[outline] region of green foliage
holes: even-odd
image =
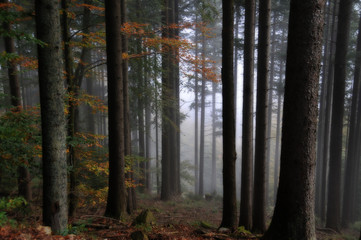
[[[37,157],[41,156],[41,147],[40,124],[39,110],[36,108],[32,108],[27,110],[23,110],[15,108],[11,111],[7,112],[0,117],[0,168],[14,174],[15,174],[18,166],[29,167],[32,163],[36,164],[32,160]]]
[[[8,218],[8,213],[13,213],[11,214],[18,213],[24,213],[27,205],[28,205],[27,201],[22,197],[18,197],[14,198],[1,198],[0,201],[0,227],[9,224],[13,226],[15,226],[17,222],[15,220],[11,219]]]
[[[67,230],[62,234],[65,235],[73,234],[77,235],[81,233],[89,231],[87,230],[89,229],[85,226],[89,223],[84,222],[80,222],[82,223],[78,223],[75,225],[69,224]]]
[[[252,233],[250,231],[246,230],[244,226],[241,226],[237,228],[237,232],[241,234],[247,235],[251,235]]]

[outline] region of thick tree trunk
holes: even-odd
[[[266,229],[266,150],[267,117],[268,99],[268,92],[269,56],[270,30],[270,14],[271,0],[265,0],[260,2],[259,7],[260,14],[259,15],[259,41],[258,46],[257,91],[256,120],[255,164],[253,210],[253,230],[257,232],[264,232]]]
[[[108,92],[109,120],[109,187],[107,200],[107,204],[105,212],[106,216],[118,219],[125,213],[126,209],[124,165],[124,151],[125,147],[124,138],[124,110],[123,87],[122,62],[122,46],[121,23],[121,6],[120,1],[106,0],[105,3],[106,30],[106,39],[107,45],[106,49],[107,55]]]
[[[64,112],[64,98],[65,94],[62,76],[62,59],[61,34],[59,10],[59,2],[56,0],[35,0],[37,38],[47,44],[44,46],[38,46],[39,76],[41,110],[42,132],[43,172],[43,219],[44,225],[51,226],[54,233],[63,233],[67,228],[68,218],[67,195],[67,170],[66,147],[66,124]]]
[[[252,200],[253,154],[253,102],[254,80],[254,58],[255,22],[255,0],[246,0],[245,5],[245,35],[244,58],[244,75],[243,94],[242,137],[242,170],[241,193],[240,213],[239,226],[243,226],[250,231],[252,227]]]
[[[332,106],[331,134],[330,143],[330,157],[328,181],[328,193],[326,227],[339,231],[340,226],[341,202],[341,178],[342,156],[343,123],[344,113],[345,93],[346,71],[346,58],[349,40],[350,16],[353,0],[344,0],[340,1],[338,19],[338,26],[336,44],[335,62],[334,71],[333,99]]]
[[[314,201],[316,150],[316,140],[318,97],[318,85],[322,48],[323,10],[325,1],[315,1],[311,0],[303,1],[291,0],[288,41],[285,94],[282,139],[280,180],[275,210],[271,224],[263,239],[316,239],[315,230],[314,207]]]
[[[222,101],[223,107],[222,112],[223,120],[222,124],[223,132],[223,212],[221,226],[235,228],[237,219],[236,192],[235,169],[236,154],[235,145],[235,120],[234,97],[233,65],[233,46],[234,42],[233,35],[234,0],[223,0],[222,3],[223,7],[222,52]]]
[[[16,64],[12,60],[8,60],[7,66],[8,70],[9,85],[10,87],[11,105],[20,110],[21,106],[21,102],[20,85]],[[32,199],[31,179],[28,167],[20,166],[18,169],[18,194],[23,197],[29,204]],[[5,51],[9,54],[15,54],[15,47],[14,40],[9,36],[5,36],[4,39],[5,47]],[[4,21],[2,25],[5,31],[9,33],[12,29],[10,22]],[[0,3],[8,3],[8,0],[1,0]]]

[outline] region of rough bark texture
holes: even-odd
[[[311,0],[303,1],[292,0],[290,11],[288,43],[286,73],[286,79],[282,139],[281,162],[280,179],[275,210],[271,224],[263,239],[315,239],[314,201],[316,150],[316,136],[318,108],[318,84],[321,58],[322,52],[323,18],[324,1],[315,1]]]
[[[341,201],[341,178],[342,156],[342,140],[345,94],[346,70],[346,58],[348,47],[350,23],[350,16],[353,0],[344,0],[340,1],[338,19],[338,26],[336,42],[335,64],[334,69],[334,80],[333,91],[332,112],[331,127],[330,150],[330,155],[328,185],[328,193],[326,227],[333,229],[337,231],[340,227]]]
[[[199,93],[198,86],[199,79],[198,78],[198,71],[196,71],[195,72],[195,88],[194,92],[195,96],[195,135],[194,152],[195,154],[194,158],[195,164],[195,194],[199,193],[198,192],[199,186],[199,162],[199,157],[198,153],[199,145],[198,146],[199,139],[198,141],[199,131],[198,126],[199,118],[198,101],[199,103],[198,97]],[[196,61],[195,68],[197,70],[198,68],[198,28],[196,28],[195,33],[195,57]],[[198,18],[196,15],[196,24],[198,24]]]
[[[21,104],[20,84],[18,75],[16,67],[16,63],[8,59],[7,65],[10,90],[11,101],[11,105],[20,110]],[[18,168],[18,194],[26,199],[29,204],[32,199],[31,182],[30,174],[27,167],[22,166]],[[14,40],[9,36],[4,36],[5,51],[9,54],[16,54]],[[5,31],[9,33],[13,30],[10,23],[5,20],[2,24]],[[0,3],[8,3],[8,0],[1,0]]]
[[[254,182],[253,214],[253,231],[260,232],[264,232],[266,229],[266,173],[267,131],[267,115],[268,101],[269,57],[270,29],[270,14],[271,0],[265,0],[260,2],[259,7],[260,14],[259,15],[259,35],[257,65],[257,94],[256,117],[255,163]]]
[[[106,46],[107,58],[108,88],[109,126],[109,187],[105,215],[114,218],[118,219],[124,214],[126,209],[125,190],[124,159],[124,110],[123,87],[122,60],[121,56],[122,50],[121,21],[121,8],[120,1],[106,0],[105,3],[106,29],[106,36],[107,48]]]
[[[223,8],[223,18],[222,41],[222,101],[223,107],[222,112],[223,120],[222,124],[223,130],[223,212],[221,226],[224,227],[235,227],[237,219],[236,194],[235,169],[236,154],[235,145],[235,122],[234,99],[233,63],[233,24],[234,0],[222,0]]]
[[[255,22],[255,0],[246,0],[245,5],[245,35],[244,58],[244,69],[243,104],[242,148],[242,170],[241,193],[240,213],[239,226],[243,226],[249,230],[252,228],[252,199],[253,153],[253,102],[254,80],[254,58]]]
[[[43,219],[44,225],[50,226],[55,233],[60,233],[66,230],[68,221],[67,195],[67,172],[66,149],[66,124],[64,112],[64,86],[62,76],[62,56],[60,20],[59,11],[59,2],[56,0],[35,0],[36,16],[36,23],[37,37],[47,45],[38,47],[39,78],[41,110],[42,132],[43,172]]]

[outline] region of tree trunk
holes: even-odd
[[[332,104],[333,92],[334,70],[335,49],[336,33],[337,33],[336,28],[336,18],[338,10],[338,0],[334,0],[333,13],[331,32],[331,43],[330,47],[328,64],[327,85],[327,97],[326,101],[324,134],[323,147],[322,175],[321,178],[321,204],[320,217],[322,222],[325,222],[327,201],[326,200],[327,178],[328,167],[330,151],[330,138],[331,124]]]
[[[317,137],[317,147],[316,170],[316,179],[315,212],[317,216],[320,216],[321,202],[321,184],[322,174],[323,149],[324,141],[323,137],[325,133],[325,117],[327,93],[327,74],[329,54],[329,48],[330,44],[329,42],[331,14],[332,1],[326,1],[327,6],[327,10],[325,11],[325,15],[327,16],[325,25],[324,42],[324,51],[322,69],[322,73],[321,77],[322,81],[320,88],[320,105],[318,126]]]
[[[18,75],[17,70],[16,63],[9,59],[7,63],[9,83],[10,88],[11,104],[16,110],[20,110],[22,105],[21,104],[20,84]],[[29,204],[32,199],[31,180],[29,171],[27,166],[19,166],[18,169],[18,194],[24,198]],[[5,47],[5,51],[9,54],[15,54],[15,47],[14,40],[9,36],[5,36],[4,39]],[[2,24],[5,31],[10,33],[12,29],[10,22],[4,21]],[[1,0],[0,3],[8,3],[8,0]]]
[[[67,228],[68,219],[67,196],[67,170],[66,147],[66,124],[64,112],[64,98],[65,94],[62,76],[62,62],[60,16],[59,2],[56,0],[47,1],[41,0],[35,0],[37,38],[47,44],[44,46],[38,46],[38,64],[41,110],[42,132],[43,172],[43,221],[45,226],[51,226],[54,233],[63,233]]]
[[[271,0],[265,0],[260,2],[259,7],[260,14],[259,15],[259,39],[258,48],[257,89],[256,121],[256,132],[255,155],[254,189],[253,208],[253,230],[257,232],[264,232],[266,229],[266,155],[267,113],[268,102],[267,93],[268,89],[269,57],[270,29],[270,14]]]
[[[121,19],[121,6],[120,1],[105,0],[106,38],[107,45],[106,49],[107,55],[108,92],[109,120],[109,187],[105,214],[106,216],[118,219],[125,214],[126,207],[125,190],[124,159],[124,110],[123,87],[122,62],[122,58],[121,54],[122,50]]]
[[[348,227],[352,220],[352,214],[355,209],[355,205],[354,200],[358,189],[355,188],[356,184],[358,172],[355,171],[359,157],[356,153],[358,148],[356,127],[357,121],[357,107],[359,96],[360,83],[361,57],[361,16],[359,22],[359,31],[357,39],[356,55],[355,64],[354,79],[352,95],[352,101],[350,119],[350,127],[347,154],[344,185],[342,215],[342,226],[346,228]]]
[[[253,102],[254,80],[254,58],[255,22],[255,0],[246,0],[245,5],[245,24],[244,69],[243,99],[242,142],[242,170],[241,193],[240,215],[239,226],[243,226],[250,231],[252,227],[252,200],[253,154]]]
[[[198,136],[199,132],[198,125],[198,104],[198,94],[199,96],[198,89],[198,81],[199,83],[198,74],[198,27],[196,27],[195,34],[195,58],[196,62],[195,65],[195,88],[194,92],[195,96],[195,106],[194,104],[195,112],[195,140],[194,147],[195,157],[194,155],[195,161],[195,194],[197,194],[199,189],[199,165],[199,158],[198,151],[199,145]],[[196,15],[196,24],[198,24],[198,15]]]
[[[216,173],[216,158],[217,160],[216,153],[216,115],[217,117],[216,110],[216,92],[217,84],[216,82],[212,82],[212,165],[211,184],[211,193],[215,195],[216,193],[216,182],[217,178]]]
[[[162,154],[162,173],[161,200],[169,200],[171,197],[171,185],[170,166],[171,156],[170,147],[171,135],[170,137],[171,129],[171,125],[170,121],[171,117],[171,104],[169,103],[171,99],[170,86],[169,72],[170,70],[169,63],[170,65],[170,54],[167,52],[162,54],[162,91],[161,95],[162,107]],[[162,13],[162,25],[164,26],[169,23],[169,10],[168,12],[169,5],[169,1],[173,0],[163,0]],[[163,28],[162,33],[162,38],[169,38],[169,33],[167,28]]]
[[[205,37],[203,33],[202,36],[202,75],[201,96],[201,113],[200,134],[200,154],[199,158],[200,162],[199,169],[199,190],[198,194],[201,196],[205,195],[204,194],[204,158],[205,138],[205,108],[206,88],[205,69],[205,47],[206,49],[205,42]]]
[[[234,42],[233,35],[234,0],[223,0],[222,3],[223,7],[222,38],[222,101],[223,107],[222,111],[223,119],[222,125],[223,131],[223,210],[221,226],[224,227],[228,227],[232,228],[236,226],[237,217],[236,196],[235,167],[236,156],[235,143],[235,120],[234,97],[233,65],[233,46]]]
[[[338,231],[340,226],[341,200],[341,177],[342,155],[342,140],[345,94],[346,70],[346,58],[348,46],[350,23],[350,15],[352,7],[352,0],[345,0],[340,1],[338,19],[338,26],[336,44],[334,75],[333,95],[331,128],[330,149],[329,178],[328,176],[328,195],[327,212],[326,227],[333,229]]]
[[[323,10],[325,1],[303,1],[291,0],[288,39],[285,94],[282,136],[281,163],[280,178],[276,206],[270,227],[263,238],[268,239],[316,239],[315,231],[314,204],[316,149],[317,113],[318,105],[318,85],[322,48]]]

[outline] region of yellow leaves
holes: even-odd
[[[104,101],[97,96],[92,95],[88,94],[83,91],[81,91],[77,96],[74,92],[70,91],[67,95],[69,105],[75,106],[79,106],[81,104],[86,104],[90,106],[92,110],[92,113],[96,113],[97,111],[102,112],[104,113],[108,111],[108,107],[105,105]],[[64,113],[68,114],[68,107],[67,106]]]

